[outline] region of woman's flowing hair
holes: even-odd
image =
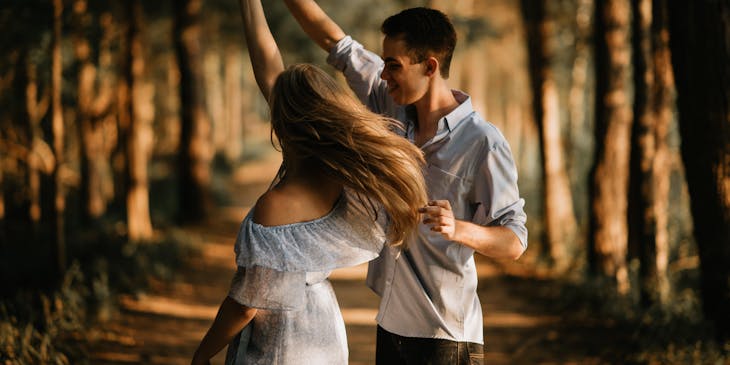
[[[391,245],[401,245],[407,236],[416,229],[420,219],[418,209],[426,204],[426,189],[423,174],[424,159],[421,150],[406,139],[396,134],[393,129],[399,126],[398,122],[370,111],[327,74],[316,66],[304,64],[289,66],[277,79],[270,98],[272,129],[279,141],[284,157],[284,167],[292,166],[305,161],[319,163],[335,179],[367,199],[373,199],[383,206],[389,217],[388,240]]]

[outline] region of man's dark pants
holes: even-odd
[[[378,325],[377,330],[376,359],[376,365],[484,365],[484,353],[482,344],[467,342],[458,342],[441,339],[406,337],[390,333]]]

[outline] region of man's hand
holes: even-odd
[[[446,240],[455,240],[456,223],[450,203],[448,200],[435,200],[428,202],[427,206],[419,209],[419,212],[424,214],[424,218],[423,223],[429,226],[431,231],[440,233]]]
[[[525,249],[516,234],[509,228],[500,226],[490,227],[482,226],[469,222],[455,219],[450,202],[446,200],[429,201],[426,207],[420,208],[419,212],[424,214],[423,223],[429,226],[431,231],[440,233],[446,239],[471,248],[485,256],[496,258],[518,259]]]

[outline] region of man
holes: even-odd
[[[495,126],[482,119],[473,109],[469,96],[448,86],[447,80],[451,58],[456,44],[456,35],[452,24],[444,14],[436,10],[424,8],[407,9],[386,19],[381,28],[383,33],[382,58],[366,50],[331,20],[313,0],[286,0],[287,6],[307,34],[322,48],[329,53],[328,62],[343,73],[354,92],[371,110],[397,119],[403,123],[405,136],[423,150],[427,163],[425,175],[431,201],[422,209],[424,224],[407,244],[407,249],[387,248],[368,267],[368,284],[381,298],[378,316],[376,364],[470,364],[483,362],[483,338],[481,306],[476,292],[477,280],[474,251],[490,257],[518,259],[527,247],[526,218],[517,185],[517,172],[508,143]]]

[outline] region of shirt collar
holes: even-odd
[[[442,122],[443,120],[444,127],[451,131],[456,127],[473,112],[473,108],[471,98],[470,96],[463,92],[458,90],[452,90],[452,93],[459,105],[442,119],[439,123],[439,131],[442,127]]]
[[[463,120],[473,112],[473,108],[470,96],[462,91],[452,89],[452,93],[459,105],[455,109],[439,120],[436,133],[430,142],[427,142],[425,146],[441,140],[457,127]],[[406,122],[406,136],[412,141],[414,140],[415,126],[415,120],[417,119],[416,110],[412,104],[405,107]]]

